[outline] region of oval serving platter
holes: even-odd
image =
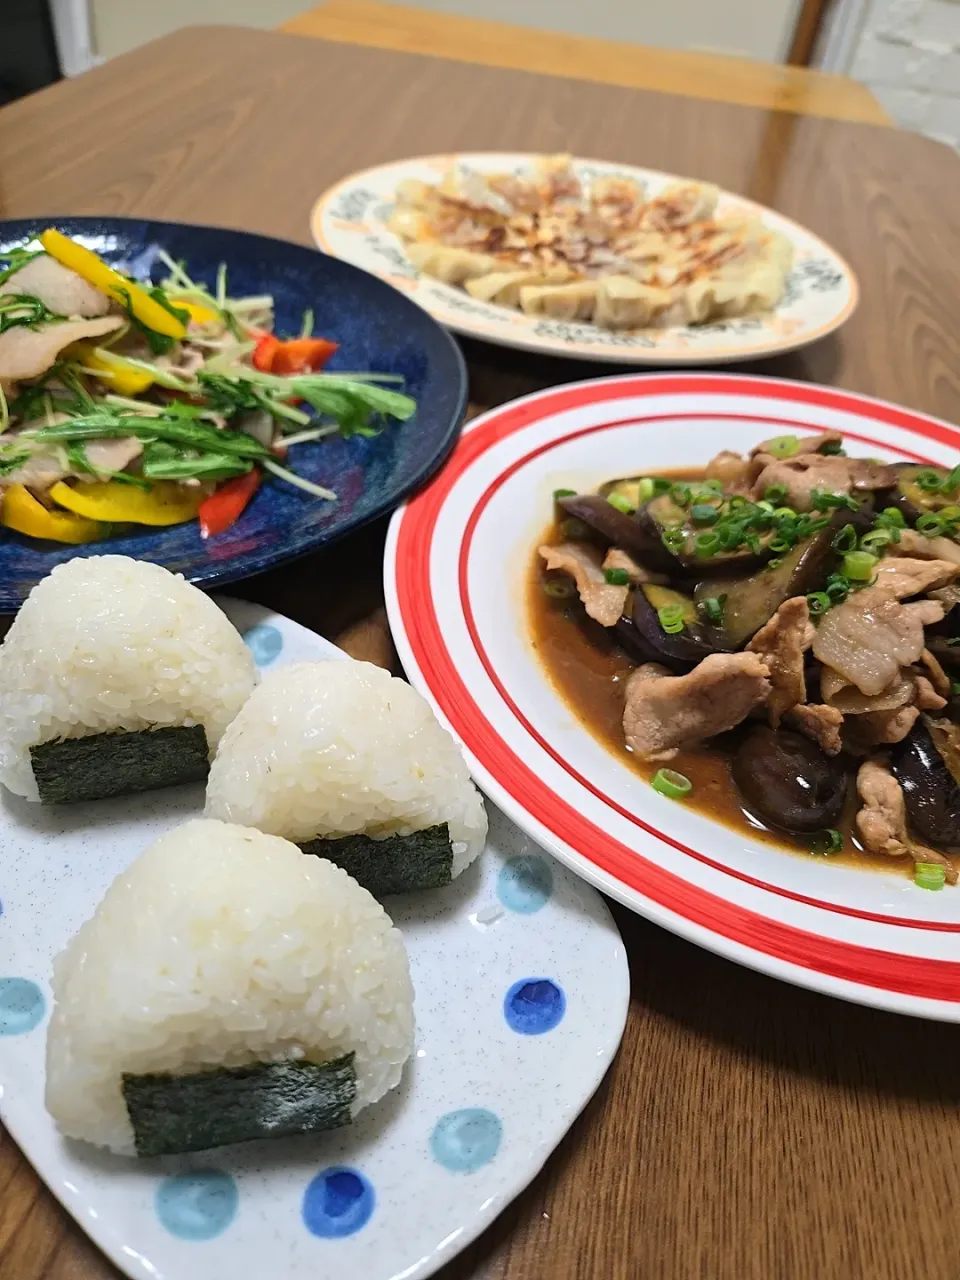
[[[138,279],[161,279],[165,272],[156,255],[161,248],[176,260],[183,259],[194,278],[212,286],[220,263],[226,263],[228,290],[235,296],[269,293],[274,296],[277,334],[298,334],[305,309],[313,309],[316,333],[341,343],[328,371],[372,371],[402,375],[405,391],[417,400],[417,412],[405,423],[393,423],[373,438],[333,436],[323,441],[295,446],[290,456],[300,474],[337,492],[336,502],[322,501],[277,480],[264,483],[243,515],[225,534],[203,541],[197,522],[125,534],[83,547],[59,546],[0,529],[0,612],[14,612],[36,582],[61,560],[108,551],[158,563],[209,589],[257,573],[329,543],[390,510],[432,473],[454,443],[465,409],[467,384],[463,359],[455,342],[420,308],[366,272],[300,245],[240,231],[116,217],[74,217],[0,221],[0,251],[27,242],[46,226],[54,225]]]
[[[736,362],[786,352],[822,338],[844,324],[857,306],[858,284],[849,265],[818,237],[780,214],[734,193],[722,191],[717,212],[761,216],[767,225],[785,235],[794,245],[795,261],[784,298],[770,315],[736,318],[698,326],[613,331],[588,323],[559,321],[476,300],[464,291],[418,272],[408,258],[402,241],[387,228],[398,183],[411,178],[434,184],[453,163],[482,172],[527,172],[537,156],[523,153],[464,153],[416,158],[382,165],[347,177],[319,197],[310,216],[313,236],[320,248],[386,279],[452,331],[506,346],[552,354],[629,365],[700,365]],[[595,160],[575,159],[572,164],[584,182],[597,175],[635,179],[654,195],[673,182],[687,180],[661,171]]]
[[[553,491],[558,487],[591,488],[613,476],[704,464],[722,448],[747,451],[761,440],[789,431],[839,430],[851,454],[955,465],[960,447],[959,428],[886,403],[833,389],[769,379],[679,374],[602,379],[546,391],[506,405],[473,421],[444,470],[423,493],[393,517],[388,542],[385,575],[390,624],[406,671],[463,743],[478,783],[520,827],[590,882],[650,919],[720,954],[785,980],[880,1008],[960,1022],[960,890],[926,893],[894,862],[889,870],[840,865],[757,842],[653,791],[625,759],[613,755],[578,722],[537,660],[526,617],[525,588],[537,538],[551,520]]]
[[[387,910],[405,937],[416,995],[417,1045],[400,1087],[353,1126],[319,1137],[283,1139],[153,1160],[125,1159],[61,1137],[43,1106],[45,1032],[52,958],[94,909],[111,880],[160,834],[203,810],[202,788],[183,788],[94,805],[44,809],[3,792],[0,816],[4,861],[0,885],[0,1117],[43,1179],[101,1249],[133,1280],[221,1280],[228,1276],[285,1276],[293,1280],[416,1280],[429,1275],[473,1240],[534,1177],[602,1080],[621,1040],[630,982],[622,941],[600,896],[542,851],[491,805],[488,847],[475,865],[446,890],[387,899]],[[221,601],[261,666],[346,657],[332,645],[296,624],[249,603]]]

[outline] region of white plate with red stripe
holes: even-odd
[[[625,376],[554,388],[498,408],[471,423],[444,469],[418,497],[393,516],[384,574],[391,626],[406,671],[464,745],[478,783],[528,834],[587,880],[651,920],[725,956],[791,982],[879,1008],[960,1022],[960,888],[931,893],[918,888],[899,864],[876,870],[835,864],[766,845],[654,792],[642,777],[590,735],[556,691],[531,644],[524,591],[535,540],[550,520],[555,487],[590,488],[613,476],[704,464],[722,448],[746,451],[765,437],[797,431],[840,430],[849,453],[954,466],[960,455],[960,428],[892,405],[838,390],[770,379],[694,374]]]

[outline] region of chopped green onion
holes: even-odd
[[[864,550],[872,551],[876,548],[882,547],[888,544],[894,540],[894,532],[888,529],[884,529],[880,528],[871,530],[860,539],[860,548]]]
[[[857,545],[857,536],[855,528],[852,524],[847,524],[832,538],[831,545],[834,550],[844,553],[854,551]]]
[[[832,604],[838,604],[847,598],[849,593],[851,584],[847,579],[839,575],[830,575],[834,580],[828,582],[825,588],[825,592]]]
[[[955,696],[960,695],[960,681],[951,681],[951,696]],[[950,643],[948,640],[948,644]]]
[[[700,602],[699,608],[708,623],[713,625],[717,625],[722,621],[723,611],[723,606],[719,597],[709,597]]]
[[[572,496],[576,496],[576,490],[565,488],[558,488],[553,491],[553,497],[555,501],[559,501],[560,499]]]
[[[686,776],[674,770],[662,768],[657,770],[651,781],[652,788],[660,794],[672,799],[682,799],[692,790],[692,783]]]
[[[708,558],[716,554],[722,545],[720,536],[716,531],[697,535],[694,540],[694,549],[697,557]]]
[[[746,506],[750,505],[744,496],[737,494],[730,497],[728,501],[728,507],[730,511],[739,510]]]
[[[766,567],[768,569],[774,569],[779,568],[783,562],[783,557],[774,557],[767,562]]]
[[[664,605],[658,609],[658,618],[661,625],[668,634],[677,634],[684,629],[683,609],[680,604]]]
[[[774,516],[779,520],[794,520],[798,518],[798,513],[792,508],[788,506],[783,506],[775,509]]]
[[[716,493],[723,493],[723,482],[717,478],[709,478],[704,483],[705,487]]]
[[[845,508],[855,511],[859,510],[860,504],[848,494],[838,494],[814,488],[811,492],[811,499],[814,509],[820,512],[841,508]]]
[[[782,553],[791,549],[793,542],[781,536],[779,536],[769,541],[768,548],[776,553]]]
[[[672,487],[672,482],[664,477],[653,477],[654,490],[656,495],[661,495],[669,491]]]
[[[567,581],[551,580],[545,580],[542,584],[543,590],[548,596],[559,599],[566,599],[573,596],[575,589],[573,584]]]
[[[629,574],[626,570],[619,568],[608,568],[604,570],[605,579],[608,585],[623,586],[629,585],[630,579]]]
[[[942,864],[918,862],[915,866],[914,880],[917,887],[928,890],[942,890],[946,880],[946,869]]]
[[[611,492],[607,498],[608,503],[616,509],[625,514],[632,514],[635,509],[626,497],[616,492]]]
[[[786,435],[774,438],[767,442],[766,451],[774,457],[780,459],[788,458],[798,453],[800,446],[800,440],[795,435]]]
[[[960,465],[953,468],[948,474],[941,487],[941,491],[945,494],[953,493],[960,485]]]
[[[731,521],[720,525],[710,534],[699,535],[700,538],[708,538],[715,537],[719,539],[719,546],[727,550],[732,550],[740,546],[744,539],[745,527],[743,521]]]
[[[946,524],[957,524],[960,520],[960,506],[951,506],[944,507],[937,513],[942,521]]]
[[[582,521],[571,516],[560,523],[560,531],[563,537],[568,540],[583,540],[589,535],[590,531],[588,526]]]
[[[765,498],[755,504],[758,511],[762,511],[774,515],[775,513],[775,507],[773,503]]]
[[[878,517],[878,521],[882,518],[884,523],[892,526],[905,527],[907,523],[902,512],[897,507],[886,507],[881,513],[881,517]]]
[[[708,504],[695,504],[690,509],[690,515],[693,522],[698,525],[712,525],[716,523],[719,517],[719,513],[716,507]]]
[[[656,495],[656,485],[654,479],[648,477],[640,478],[638,485],[638,495],[640,502],[644,502],[648,501]]]
[[[677,505],[683,507],[687,506],[690,502],[692,496],[690,486],[683,484],[673,484],[670,490],[670,496],[673,502]]]
[[[817,616],[828,610],[831,606],[832,602],[829,595],[825,592],[814,592],[807,595],[807,601],[811,615]]]
[[[940,492],[944,478],[938,472],[931,470],[922,470],[915,475],[914,482],[919,488],[925,492],[932,493]]]
[[[939,515],[932,513],[925,513],[918,518],[916,522],[916,529],[926,537],[931,538],[943,534],[945,526],[943,521]]]
[[[846,456],[841,441],[827,441],[820,446],[818,451],[821,456]]]
[[[777,484],[766,487],[764,494],[764,498],[771,503],[775,505],[783,500],[787,495],[787,487],[783,485]]]
[[[843,848],[843,837],[837,829],[825,829],[814,836],[811,842],[811,852],[818,855],[831,856],[840,852]]]
[[[686,541],[686,536],[682,528],[678,527],[669,527],[661,531],[661,540],[668,550],[675,554],[684,548]]]
[[[867,551],[856,551],[846,554],[843,558],[842,567],[844,575],[854,582],[868,582],[872,576],[878,560],[877,556]]]

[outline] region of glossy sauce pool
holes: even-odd
[[[544,591],[545,582],[565,580],[562,575],[547,572],[534,548],[527,582],[527,611],[530,634],[540,662],[560,696],[580,722],[603,746],[649,781],[661,765],[642,762],[625,746],[622,729],[624,682],[637,664],[616,644],[609,631],[586,616],[576,596],[559,600]],[[745,730],[735,729],[699,747],[681,751],[668,765],[691,780],[692,790],[683,802],[728,827],[774,847],[811,858],[809,839],[771,831],[743,810],[731,774],[731,760]],[[855,764],[847,763],[849,781],[847,801],[842,819],[837,825],[845,841],[842,853],[818,860],[886,871],[912,870],[912,864],[865,852],[856,838],[854,824],[856,811]],[[558,526],[550,524],[535,545],[564,541]],[[699,479],[702,473],[688,471],[667,473],[671,479]]]

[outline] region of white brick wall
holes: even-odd
[[[918,130],[960,150],[960,0],[867,0],[866,10],[847,73],[867,85],[898,124]]]

